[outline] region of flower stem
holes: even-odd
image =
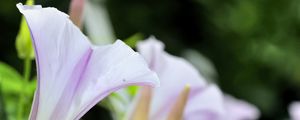
[[[26,58],[25,60],[24,58],[24,63],[23,78],[22,89],[26,91],[28,82],[29,82],[31,71],[31,62],[32,62],[30,58]],[[24,118],[24,112],[26,96],[26,92],[21,92],[20,94],[19,103],[17,116],[18,120],[23,120]]]

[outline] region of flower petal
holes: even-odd
[[[249,103],[245,102],[246,101],[239,100],[228,95],[225,95],[224,100],[225,110],[226,108],[227,113],[225,117],[226,119],[226,116],[228,120],[255,120],[259,118],[260,114],[258,109],[254,106]]]
[[[223,115],[224,115],[223,96],[221,90],[216,85],[212,84],[213,85],[209,85],[201,91],[199,92],[190,93],[193,94],[190,96],[192,96],[189,101],[189,105],[185,112],[186,116],[185,115],[185,120],[222,120]]]
[[[296,102],[291,103],[288,109],[288,110],[291,120],[300,120],[300,102],[298,101]]]
[[[38,74],[38,85],[31,113],[31,119],[34,120],[38,119],[43,120],[53,119],[58,120],[65,120],[80,119],[88,110],[102,99],[112,92],[120,88],[130,85],[149,85],[153,86],[158,85],[158,79],[155,73],[150,70],[142,57],[122,42],[118,41],[111,45],[101,46],[103,47],[92,46],[88,40],[74,24],[69,19],[67,15],[54,8],[43,8],[40,6],[24,6],[21,4],[16,5],[24,15],[29,27],[35,48]]]
[[[154,93],[152,101],[151,113],[150,114],[150,119],[160,120],[161,119],[165,119],[175,101],[174,100],[179,96],[181,92],[184,88],[186,84],[190,84],[191,89],[191,93],[199,90],[203,88],[206,84],[205,80],[201,77],[197,70],[189,63],[185,60],[181,58],[170,55],[164,51],[164,45],[153,37],[152,37],[147,40],[138,44],[138,50],[144,57],[148,63],[149,67],[154,71],[157,72],[159,79],[160,77],[161,87],[154,89],[153,93]],[[192,106],[190,102],[188,102],[186,108],[187,109]]]

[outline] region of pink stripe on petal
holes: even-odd
[[[85,74],[85,70],[86,68],[92,53],[92,49],[89,49],[80,60],[77,64],[68,82],[68,86],[65,87],[63,94],[60,99],[58,103],[57,102],[56,107],[55,109],[53,114],[52,112],[51,120],[56,120],[60,118],[63,118],[64,114],[67,113],[70,108],[71,105],[75,95],[77,91],[77,89],[83,79],[83,77]],[[63,106],[65,107],[60,107]]]

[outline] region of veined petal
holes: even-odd
[[[260,114],[259,110],[254,106],[249,103],[245,102],[246,101],[239,100],[235,98],[228,95],[225,95],[224,98],[224,103],[226,111],[227,111],[225,116],[223,117],[226,118],[229,120],[255,120],[259,118]]]
[[[118,41],[113,44],[99,47],[97,46],[93,46],[75,25],[70,21],[68,16],[54,8],[43,8],[40,6],[24,6],[21,4],[16,4],[20,11],[25,17],[31,33],[35,50],[38,74],[38,84],[32,109],[30,119],[33,120],[67,120],[80,119],[88,110],[102,99],[112,92],[128,85],[148,85],[153,86],[158,85],[158,79],[155,73],[150,70],[142,57],[122,42]]]
[[[151,105],[150,119],[157,120],[165,119],[169,113],[172,106],[177,98],[185,87],[186,84],[190,84],[190,88],[191,88],[190,92],[194,93],[203,89],[206,84],[205,80],[203,78],[193,66],[185,60],[181,58],[173,56],[165,52],[164,51],[164,45],[153,37],[152,37],[147,40],[138,44],[138,50],[144,57],[148,63],[149,67],[158,74],[161,83],[161,87],[153,89],[153,94],[152,98]],[[189,101],[193,98],[192,94],[189,95],[189,100],[187,103],[185,109],[189,109],[194,105]]]

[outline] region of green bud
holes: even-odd
[[[18,55],[19,58],[24,59],[34,59],[34,50],[32,44],[30,33],[30,31],[27,25],[26,21],[24,17],[22,17],[20,27],[18,34],[16,38],[16,47]],[[26,5],[32,5],[34,4],[34,0],[27,0]]]

